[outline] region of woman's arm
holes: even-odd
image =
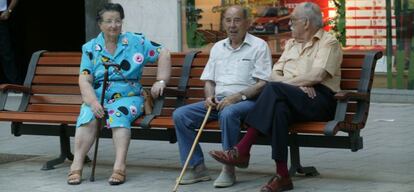
[[[153,85],[151,89],[151,93],[153,97],[153,98],[157,98],[163,94],[163,91],[167,84],[170,78],[171,72],[171,58],[170,53],[167,49],[163,48],[160,53],[158,60],[157,76],[157,80]]]
[[[104,116],[104,111],[98,100],[94,90],[92,86],[93,77],[90,75],[80,74],[79,77],[79,85],[83,102],[91,107],[92,111],[96,117],[101,118]]]

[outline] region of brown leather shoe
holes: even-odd
[[[293,184],[290,178],[291,177],[282,177],[278,175],[276,176],[275,176],[271,179],[269,181],[266,185],[261,188],[260,192],[278,192],[292,190],[293,188]]]
[[[249,164],[250,155],[242,156],[244,155],[239,155],[238,151],[236,147],[226,151],[214,151],[214,150],[209,152],[210,156],[214,158],[216,160],[226,165],[230,165],[235,166],[241,168],[247,168]]]

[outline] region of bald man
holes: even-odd
[[[313,3],[307,2],[298,5],[291,14],[290,24],[292,32],[292,38],[287,42],[283,54],[273,68],[271,82],[267,83],[256,102],[255,106],[247,115],[245,122],[249,127],[246,134],[236,146],[226,151],[210,151],[210,155],[218,161],[226,165],[231,165],[243,168],[248,166],[251,147],[259,133],[271,136],[272,156],[276,164],[276,175],[259,190],[263,192],[269,192],[284,191],[293,189],[293,184],[289,176],[287,167],[288,149],[288,128],[293,122],[308,121],[328,121],[334,118],[336,106],[334,95],[340,88],[340,65],[342,61],[342,49],[338,41],[330,34],[322,29],[323,25],[321,12],[319,6]]]
[[[270,50],[266,42],[259,38],[247,33],[250,23],[247,10],[239,6],[231,6],[225,12],[223,16],[223,26],[227,33],[227,38],[218,42],[212,47],[209,59],[203,72],[201,78],[205,83],[204,91],[206,100],[181,107],[174,111],[173,116],[179,148],[181,163],[184,164],[196,135],[195,129],[199,128],[203,120],[209,106],[213,107],[209,120],[218,120],[222,131],[221,137],[223,150],[229,150],[238,142],[241,124],[249,111],[253,108],[256,98],[263,87],[270,77],[272,63]],[[204,158],[201,148],[198,144],[189,163],[190,169],[185,175],[180,184],[190,184],[211,179],[204,164]],[[223,165],[222,170],[218,178],[212,183],[216,187],[227,187],[233,185],[236,179],[234,166],[230,165]]]

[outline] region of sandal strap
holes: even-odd
[[[77,175],[81,176],[82,174],[82,170],[73,170],[68,173],[68,177],[72,177],[71,176]]]
[[[127,175],[125,173],[125,171],[119,170],[113,170],[113,173],[123,176]]]
[[[80,184],[82,179],[82,170],[73,170],[68,173],[67,182],[68,184],[73,185]]]
[[[113,170],[113,172],[111,176],[112,179],[120,180],[121,181],[125,179],[125,171],[119,170]]]

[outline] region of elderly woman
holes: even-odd
[[[139,81],[140,80],[143,68],[148,63],[152,63],[158,61],[157,80],[153,85],[151,89],[151,95],[155,98],[161,95],[170,77],[170,55],[168,51],[162,48],[157,44],[152,42],[140,34],[129,33],[129,32],[122,33],[122,21],[124,18],[124,11],[120,4],[107,3],[103,7],[97,14],[97,22],[102,32],[95,38],[83,45],[82,50],[82,56],[79,79],[79,84],[83,102],[77,122],[77,127],[75,137],[75,148],[74,159],[67,180],[68,184],[80,184],[82,179],[82,174],[83,164],[86,154],[90,149],[95,139],[97,132],[97,118],[104,118],[104,107],[107,111],[106,128],[112,129],[114,147],[116,155],[115,162],[113,166],[113,172],[108,181],[112,185],[122,184],[125,180],[126,161],[127,151],[129,146],[131,131],[130,132],[131,123],[138,117],[143,114],[144,99],[142,95],[142,87]],[[108,82],[104,99],[104,106],[101,106],[100,101],[103,86],[104,72],[104,64],[108,62],[119,64],[119,68],[113,67],[109,68]]]

